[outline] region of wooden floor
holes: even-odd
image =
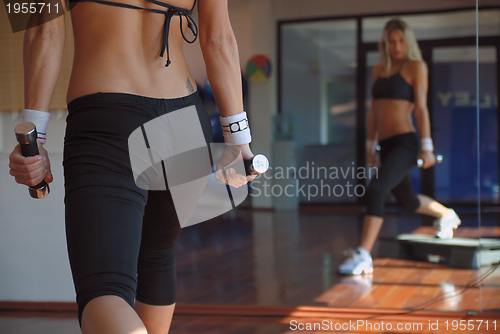
[[[394,330],[398,324],[420,323],[422,327],[410,329],[408,333],[436,333],[435,326],[439,327],[439,333],[455,333],[452,322],[469,321],[469,326],[474,325],[474,330],[459,331],[463,333],[500,333],[500,270],[494,271],[478,285],[467,287],[470,283],[484,275],[491,267],[486,267],[476,270],[454,269],[445,265],[376,257],[374,274],[356,277],[338,275],[335,270],[344,259],[343,250],[356,246],[362,222],[362,214],[355,212],[334,213],[323,210],[303,210],[299,212],[272,212],[245,210],[240,209],[208,222],[187,228],[181,234],[176,247],[178,279],[178,305],[170,333],[281,333],[324,333],[407,332]],[[0,334],[61,333],[79,333],[75,312],[42,312],[37,313],[0,311]],[[424,234],[433,233],[432,227],[421,227],[422,217],[398,213],[388,214],[380,236],[394,236],[398,234],[416,232]],[[500,237],[498,213],[483,214],[481,237]],[[463,222],[456,235],[462,237],[478,237],[477,215],[462,213]],[[372,326],[380,326],[382,321],[395,327],[389,330],[341,328],[348,320],[372,322]],[[330,328],[314,329],[314,324],[327,320]],[[480,319],[489,321],[488,331],[483,321],[482,328],[477,328]],[[306,329],[311,325],[311,331],[294,330],[293,326]],[[498,319],[495,330],[492,322]],[[447,330],[445,320],[449,322]]]
[[[394,319],[388,317],[369,319],[353,315],[352,319],[338,318],[312,317],[308,318],[300,317],[266,317],[174,315],[173,322],[169,333],[182,334],[263,334],[322,333],[444,333],[499,333],[499,320],[490,317],[486,319],[474,318],[450,318],[437,317]],[[25,314],[15,314],[0,316],[0,329],[2,334],[26,334],[39,333],[76,334],[81,333],[75,315],[71,316],[63,313],[50,315],[24,312]],[[460,331],[460,320],[466,324],[470,319],[469,326],[475,327]]]

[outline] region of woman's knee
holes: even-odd
[[[372,203],[376,203],[381,202],[383,203],[385,195],[385,191],[382,186],[376,183],[377,184],[370,184],[370,185],[367,190],[365,195],[365,199],[368,205]]]
[[[365,197],[365,201],[367,209],[367,214],[379,217],[383,216],[385,193],[383,189],[377,185],[371,185],[367,190]]]
[[[83,317],[83,312],[87,309],[89,304],[108,304],[110,299],[122,303],[132,309],[134,302],[136,291],[136,279],[124,273],[120,274],[113,272],[102,272],[88,275],[76,282],[77,299],[78,309],[78,319],[81,326]]]
[[[397,198],[398,204],[402,207],[404,211],[409,212],[414,212],[419,208],[421,203],[418,197],[414,195],[413,195],[403,198]]]

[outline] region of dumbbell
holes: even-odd
[[[22,155],[26,157],[38,155],[39,153],[37,142],[37,133],[36,128],[34,124],[30,122],[24,122],[17,125],[14,129],[17,141],[20,143]],[[40,199],[46,197],[50,193],[50,189],[48,184],[43,180],[39,184],[29,187],[29,192],[32,198]]]
[[[251,175],[255,175],[264,174],[269,168],[269,162],[266,156],[262,154],[256,154],[253,158],[248,160],[246,159],[243,160],[245,171],[247,176]],[[216,178],[216,181],[220,184],[227,184],[222,181]],[[225,168],[221,168],[225,178],[226,180],[225,172]]]
[[[442,162],[443,160],[443,156],[441,155],[435,155],[436,163],[438,164]],[[420,169],[423,166],[424,160],[422,159],[418,159],[417,161],[417,165]]]
[[[269,162],[266,156],[262,154],[256,154],[252,159],[248,160],[244,160],[244,164],[246,173],[246,175],[254,175],[263,174],[268,170],[269,166]]]

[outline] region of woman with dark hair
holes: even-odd
[[[404,21],[396,19],[386,23],[379,45],[381,60],[373,69],[372,78],[374,83],[372,93],[373,97],[367,121],[368,137],[366,146],[368,164],[373,166],[378,163],[378,157],[375,152],[377,145],[380,145],[380,166],[377,177],[372,180],[366,192],[367,209],[360,244],[356,250],[349,249],[345,255],[349,256],[339,268],[339,273],[356,275],[373,272],[372,258],[370,254],[383,222],[384,202],[386,195],[391,191],[399,205],[408,211],[437,217],[436,223],[437,227],[436,238],[452,238],[454,229],[459,226],[460,220],[455,211],[446,207],[429,197],[421,194],[415,195],[412,188],[409,172],[416,164],[418,158],[423,160],[423,168],[428,168],[436,164],[431,136],[429,115],[427,107],[428,73],[426,65],[423,61],[414,33]],[[420,137],[419,143],[412,120],[414,110]]]
[[[174,246],[181,229],[170,191],[150,191],[139,188],[134,180],[127,141],[131,133],[153,119],[167,115],[184,115],[186,109],[196,116],[195,122],[179,129],[188,141],[195,136],[208,144],[212,139],[210,120],[203,107],[183,52],[183,41],[193,42],[198,34],[198,27],[191,16],[196,0],[171,0],[167,3],[154,0],[124,0],[118,1],[82,0],[71,9],[75,48],[74,62],[67,96],[68,112],[63,161],[64,170],[66,231],[69,257],[77,296],[78,316],[83,333],[168,333],[175,305],[175,267]],[[65,20],[63,16],[26,31],[24,44],[25,104],[22,120],[35,123],[39,133],[39,156],[22,157],[19,144],[10,155],[11,173],[18,183],[33,186],[41,181],[52,182],[48,154],[43,147],[50,103],[60,70],[65,39]],[[209,80],[222,116],[221,125],[248,123],[243,108],[240,68],[237,44],[229,21],[227,0],[198,0],[199,20],[199,37]],[[249,147],[250,131],[247,125],[238,132],[224,131],[225,143],[239,148],[244,159],[250,159],[253,155]],[[228,184],[235,187],[241,186],[256,176],[237,175],[231,168],[226,174]],[[190,40],[188,29],[194,34]]]

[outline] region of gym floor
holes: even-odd
[[[280,212],[238,209],[210,221],[186,228],[177,242],[178,305],[170,333],[296,333],[301,331],[291,330],[290,320],[296,319],[303,324],[325,318],[337,322],[347,319],[359,319],[372,318],[376,312],[387,322],[416,321],[428,326],[428,320],[440,318],[439,333],[452,332],[452,328],[443,328],[445,320],[463,320],[475,312],[490,322],[500,318],[500,271],[494,271],[477,285],[467,288],[468,284],[486,274],[491,267],[484,267],[479,270],[454,269],[442,264],[384,258],[376,258],[378,243],[375,248],[374,275],[344,276],[336,274],[336,268],[344,259],[343,250],[357,246],[363,218],[362,212],[355,208],[302,207],[300,211],[284,211]],[[58,333],[79,333],[75,312],[38,312],[0,311],[0,334]],[[388,212],[380,237],[389,237],[404,233],[433,234],[433,229],[425,217],[398,212]],[[457,209],[463,223],[456,233],[457,237],[478,237],[477,212]],[[500,237],[499,212],[482,213],[482,237]],[[499,320],[497,330],[475,329],[471,333],[495,333],[500,327]]]

